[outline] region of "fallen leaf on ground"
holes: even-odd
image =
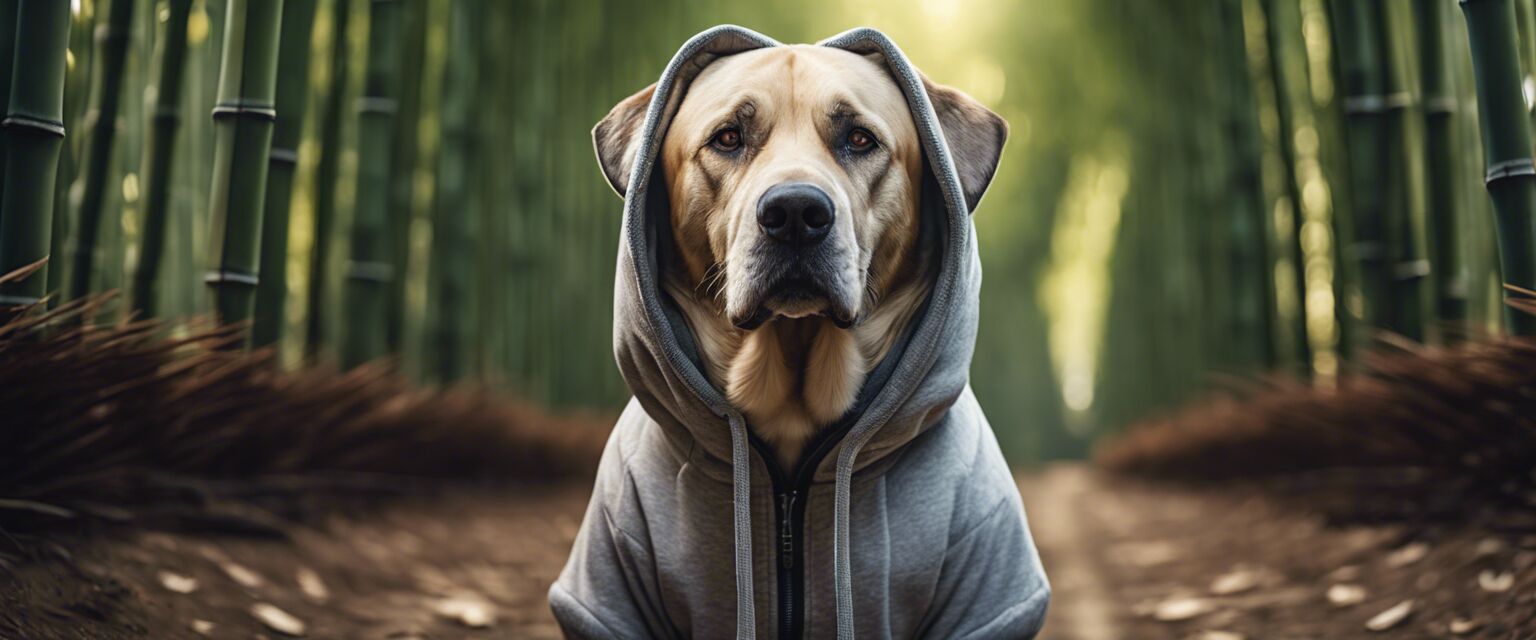
[[[158,575],[159,580],[162,586],[166,589],[173,592],[183,594],[191,593],[198,588],[198,581],[192,577],[168,571],[160,571]]]
[[[250,606],[250,613],[267,627],[272,630],[282,634],[294,637],[301,637],[305,635],[305,622],[271,604],[259,602]]]
[[[1398,604],[1376,615],[1366,622],[1366,629],[1373,631],[1383,631],[1391,629],[1407,619],[1412,612],[1414,604],[1413,600],[1404,600]]]
[[[1367,594],[1363,587],[1353,584],[1337,584],[1330,587],[1326,593],[1328,601],[1335,606],[1340,607],[1351,606],[1363,602]]]
[[[1256,571],[1245,569],[1238,569],[1217,577],[1211,584],[1210,589],[1213,594],[1220,595],[1231,595],[1241,593],[1252,589],[1259,584],[1259,575]]]
[[[1199,633],[1191,638],[1191,640],[1246,640],[1246,636],[1236,632],[1207,630]]]
[[[1496,555],[1505,550],[1506,545],[1502,539],[1489,537],[1482,540],[1478,543],[1475,552],[1476,556],[1481,557]]]
[[[1491,570],[1483,570],[1478,577],[1479,586],[1485,591],[1499,593],[1508,591],[1513,585],[1514,581],[1514,574],[1511,572],[1495,572]]]
[[[215,627],[214,623],[206,620],[194,619],[191,623],[190,627],[197,634],[205,636],[210,636]]]
[[[465,626],[473,628],[486,628],[495,624],[495,613],[492,605],[477,597],[471,596],[455,596],[440,600],[436,603],[435,610],[440,616],[456,621]]]
[[[252,570],[244,566],[234,562],[228,561],[222,561],[218,564],[224,572],[234,581],[247,588],[255,588],[261,586],[264,581],[261,576]]]
[[[1165,622],[1175,622],[1191,619],[1210,612],[1216,607],[1211,601],[1198,598],[1173,598],[1157,604],[1152,613],[1154,619]]]
[[[318,602],[323,602],[329,599],[329,590],[317,572],[305,567],[300,567],[296,573],[296,579],[301,589],[307,597]]]
[[[1470,619],[1457,617],[1453,619],[1449,624],[1449,631],[1454,635],[1465,635],[1474,631],[1481,627],[1482,623],[1478,621]]]
[[[1328,578],[1335,581],[1351,581],[1359,578],[1360,574],[1360,567],[1357,565],[1344,565],[1334,570],[1328,574]]]
[[[1398,568],[1413,564],[1423,559],[1428,553],[1430,546],[1423,542],[1415,542],[1403,546],[1387,555],[1386,563],[1389,567]]]

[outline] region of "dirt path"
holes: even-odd
[[[449,498],[405,501],[380,511],[339,514],[291,532],[289,540],[159,533],[71,539],[32,545],[32,558],[1,557],[0,638],[278,638],[297,621],[310,638],[547,638],[559,635],[544,603],[546,588],[562,565],[587,497],[581,488],[532,488],[498,493],[458,493]],[[1453,637],[1523,639],[1536,636],[1536,539],[1501,538],[1466,530],[1410,534],[1400,527],[1328,527],[1322,519],[1242,491],[1201,492],[1108,479],[1082,466],[1066,465],[1020,476],[1030,519],[1056,593],[1044,636],[1052,640],[1450,637],[1450,621],[1464,617],[1473,630]],[[1409,614],[1380,632],[1366,630],[1366,621],[1404,601],[1411,601]],[[1329,587],[1357,601],[1341,606],[1329,602]]]
[[[1067,464],[1020,477],[1020,485],[1055,595],[1043,637],[1050,640],[1177,639],[1226,640],[1272,638],[1536,638],[1536,537],[1496,536],[1470,529],[1407,528],[1400,526],[1328,526],[1323,518],[1245,490],[1196,491],[1108,478],[1081,466]],[[1375,618],[1381,631],[1366,627]]]

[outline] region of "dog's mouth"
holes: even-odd
[[[834,295],[828,288],[815,279],[802,277],[787,277],[779,280],[765,289],[760,302],[753,306],[750,314],[732,320],[737,328],[750,331],[757,329],[770,320],[780,317],[792,319],[819,316],[828,318],[839,328],[850,328],[855,322],[854,312],[844,304],[839,303],[839,296]]]

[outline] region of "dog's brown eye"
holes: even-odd
[[[850,148],[855,151],[866,151],[873,147],[875,143],[873,136],[868,131],[861,129],[855,129],[848,134],[847,142]]]
[[[730,152],[739,149],[741,145],[741,133],[735,129],[726,129],[716,134],[712,140],[712,144],[719,150]]]

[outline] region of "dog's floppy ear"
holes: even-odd
[[[925,87],[950,149],[959,177],[968,209],[974,211],[994,176],[1008,132],[1008,125],[1004,119],[961,91],[923,78]]]
[[[653,84],[619,102],[592,130],[593,141],[599,164],[609,184],[621,197],[626,194],[631,171],[635,161],[636,147],[656,85]]]

